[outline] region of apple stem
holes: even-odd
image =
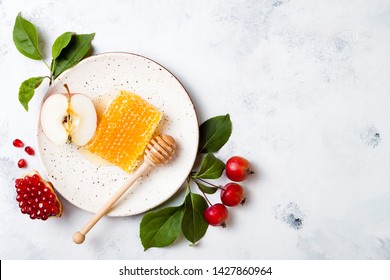
[[[67,92],[67,96],[70,101],[70,99],[71,94],[69,88],[67,84],[62,85],[66,88]]]
[[[201,191],[201,192],[209,205],[212,206],[212,204],[207,197],[207,196],[204,192],[204,191],[200,189]]]
[[[222,190],[224,189],[220,186],[219,186],[207,181],[200,178],[193,178],[194,180],[198,180],[211,186]]]
[[[63,121],[66,123],[66,127],[68,134],[68,142],[71,142],[71,137],[70,128],[72,127],[71,122],[71,120],[72,122],[70,113],[71,107],[70,109],[71,94],[69,88],[67,84],[62,85],[66,88],[67,94],[68,103],[67,112],[66,121]]]

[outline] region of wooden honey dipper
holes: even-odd
[[[126,182],[104,205],[90,220],[81,230],[74,233],[73,236],[73,241],[78,244],[84,243],[85,236],[99,220],[109,212],[115,204],[126,192],[141,176],[146,174],[149,170],[156,166],[165,164],[172,159],[176,149],[176,142],[171,136],[167,135],[162,135],[154,138],[150,141],[146,148],[143,163],[133,172],[131,176]]]

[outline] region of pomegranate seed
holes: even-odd
[[[19,139],[15,139],[13,142],[13,146],[18,147],[16,148],[20,148],[24,146],[24,143]]]
[[[25,185],[20,185],[18,189],[19,189],[19,193],[25,193],[27,188]]]
[[[53,216],[57,215],[58,211],[58,208],[56,206],[52,206],[50,209],[50,211]]]
[[[29,146],[28,145],[25,149],[25,151],[28,155],[32,156],[35,155],[35,151]]]
[[[40,179],[38,175],[36,174],[35,173],[32,177],[32,185],[36,187],[38,187],[39,182],[40,184]]]
[[[18,167],[21,168],[25,168],[27,165],[27,163],[25,159],[20,159],[18,162]]]

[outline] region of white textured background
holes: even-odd
[[[386,0],[355,0],[305,1],[301,0],[215,1],[52,1],[48,0],[36,1],[0,0],[0,225],[0,259],[390,259],[390,26],[390,2]],[[152,58],[171,70],[183,83],[193,98],[201,122],[214,115],[230,113],[234,128],[231,140],[217,155],[225,160],[234,154],[244,155],[253,162],[257,175],[244,184],[248,191],[248,204],[233,211],[227,228],[209,228],[205,237],[195,248],[189,247],[186,240],[180,239],[171,247],[144,251],[139,240],[140,216],[129,218],[105,218],[91,231],[85,244],[76,247],[70,237],[91,215],[62,200],[65,208],[62,219],[51,219],[45,222],[31,220],[20,213],[15,198],[13,179],[24,173],[15,166],[23,152],[12,147],[12,140],[19,137],[35,148],[35,126],[41,100],[47,89],[47,84],[38,89],[27,114],[18,102],[17,93],[20,83],[31,76],[45,75],[49,73],[42,62],[29,60],[18,53],[12,42],[12,31],[15,18],[18,12],[37,25],[46,55],[50,53],[50,46],[56,37],[66,31],[81,33],[97,32],[93,44],[95,53],[114,51],[129,51]],[[43,170],[36,156],[28,159],[29,167]],[[182,200],[183,192],[170,202],[173,206]]]

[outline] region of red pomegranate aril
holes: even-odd
[[[40,179],[38,175],[36,174],[35,174],[31,177],[32,185],[34,186],[38,186],[39,182],[40,184]]]
[[[23,179],[19,178],[15,180],[15,184],[18,186],[21,186],[19,185],[23,184]]]
[[[58,208],[56,206],[52,206],[50,209],[51,214],[53,215],[57,215],[58,212]]]
[[[27,208],[26,207],[22,207],[21,209],[21,213],[26,214],[27,212]]]
[[[15,139],[13,142],[13,146],[17,147],[18,148],[22,148],[24,145],[24,143],[19,139]]]
[[[34,149],[29,146],[27,146],[26,148],[25,146],[25,151],[28,155],[32,156],[36,154],[35,153]]]
[[[30,218],[34,220],[35,218],[36,220],[37,216],[35,212],[33,212],[30,214]]]
[[[38,198],[36,197],[40,196],[41,192],[37,187],[36,187],[32,186],[31,189],[31,196]]]
[[[21,195],[17,195],[16,200],[16,201],[21,202],[23,198],[22,197]]]
[[[17,193],[22,193],[26,192],[26,186],[23,184],[18,184],[20,185],[16,185],[16,189]]]
[[[48,218],[48,216],[43,214],[41,217],[41,220],[47,220]]]
[[[25,159],[20,159],[18,162],[18,167],[21,168],[25,168],[27,165],[27,163]]]

